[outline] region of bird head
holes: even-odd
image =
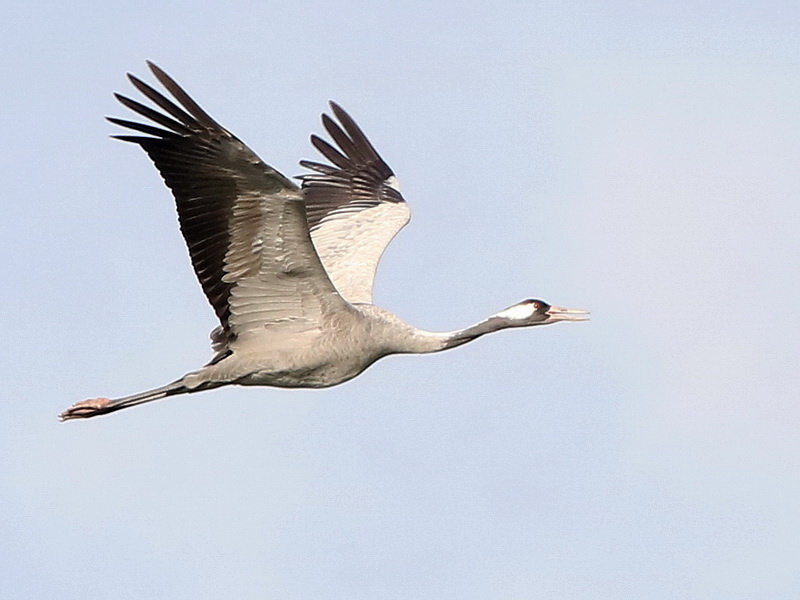
[[[562,321],[584,321],[589,319],[589,312],[584,310],[567,308],[551,305],[541,300],[535,299],[526,299],[497,313],[494,317],[506,320],[509,326],[519,327],[550,324]]]

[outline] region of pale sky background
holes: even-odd
[[[262,2],[11,2],[2,18],[2,145],[2,401],[0,405],[0,597],[19,599],[592,599],[790,599],[800,594],[800,284],[800,174],[800,7],[794,2],[556,2]],[[130,70],[151,81],[144,59],[159,62],[214,116],[280,171],[295,176],[300,158],[318,158],[307,142],[330,98],[346,106],[396,172],[415,217],[386,254],[377,282],[377,302],[414,324],[439,331],[465,326],[528,296],[593,310],[592,322],[499,333],[447,354],[387,358],[347,385],[324,391],[231,388],[160,402],[89,421],[60,424],[55,415],[77,399],[124,395],[167,383],[211,358],[207,335],[216,322],[194,278],[177,225],[171,197],[141,149],[108,139],[115,130],[102,116],[130,117],[110,93],[134,93],[123,75]]]

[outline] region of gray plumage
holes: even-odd
[[[409,220],[410,214],[393,173],[349,115],[335,103],[330,103],[334,118],[323,114],[322,123],[335,146],[314,135],[311,143],[331,164],[304,161],[300,164],[313,172],[301,177],[300,187],[265,163],[240,140],[209,116],[175,81],[153,63],[148,64],[155,77],[178,104],[134,76],[128,76],[133,86],[164,113],[116,93],[121,104],[158,126],[109,117],[111,122],[139,133],[114,136],[142,147],[152,160],[175,198],[180,225],[197,278],[221,324],[210,334],[215,355],[207,365],[163,387],[119,399],[97,398],[77,403],[60,415],[62,419],[86,418],[178,394],[195,392],[231,384],[285,387],[327,387],[352,379],[381,357],[399,353],[427,353],[451,348],[500,329],[588,319],[586,311],[556,307],[535,299],[521,302],[467,329],[446,333],[425,332],[410,326],[391,313],[372,304],[372,288],[377,265],[387,245]]]

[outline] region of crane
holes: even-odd
[[[300,186],[262,161],[247,145],[213,119],[162,69],[148,61],[149,69],[174,101],[132,74],[127,75],[132,85],[161,111],[117,93],[116,100],[151,124],[109,117],[110,122],[137,133],[113,136],[138,145],[148,154],[175,198],[180,227],[198,280],[220,323],[210,334],[214,356],[208,364],[164,386],[121,398],[94,398],[74,404],[60,415],[61,420],[89,418],[175,395],[192,393],[234,384],[300,388],[325,388],[354,378],[379,359],[390,354],[429,353],[454,348],[494,331],[589,319],[588,311],[558,307],[536,299],[524,300],[464,329],[443,333],[420,330],[372,303],[373,280],[380,259],[387,245],[411,218],[395,175],[348,113],[334,102],[329,102],[332,115],[322,114],[322,123],[333,143],[312,134],[311,143],[328,162],[300,161],[311,172],[301,177]]]

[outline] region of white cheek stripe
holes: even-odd
[[[496,316],[512,320],[522,320],[531,317],[535,311],[535,305],[531,303],[532,304],[519,304],[508,308],[496,314]]]

